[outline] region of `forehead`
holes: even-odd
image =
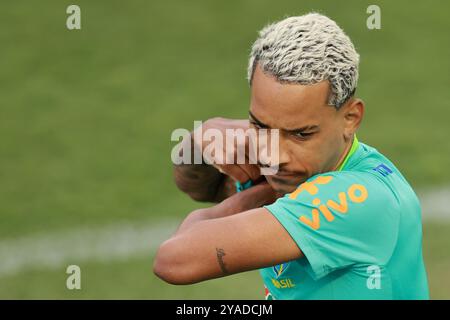
[[[330,87],[328,81],[323,81],[319,83],[311,85],[304,85],[288,83],[280,83],[273,76],[265,74],[257,64],[256,66],[252,81],[251,94],[251,103],[250,110],[259,120],[273,128],[295,129],[305,125],[318,125],[329,115],[331,115],[334,108],[327,105],[328,98]]]

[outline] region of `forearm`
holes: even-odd
[[[260,207],[267,204],[273,203],[276,199],[274,192],[270,186],[266,183],[262,183],[230,197],[218,204],[209,208],[198,209],[189,214],[179,227],[174,236],[181,234],[197,223],[204,220],[221,218],[246,211],[252,209]]]
[[[220,118],[214,118],[208,120],[183,139],[179,153],[184,164],[175,165],[174,170],[175,181],[179,189],[187,194],[195,200],[209,202],[219,202],[227,198],[235,193],[234,181],[240,181],[242,184],[249,180],[256,182],[261,176],[259,167],[255,164],[238,164],[236,157],[234,164],[223,163],[223,157],[233,153],[237,158],[238,150],[243,143],[247,144],[248,140],[242,132],[249,128],[248,120],[235,120]],[[203,140],[203,133],[212,129],[221,132],[227,140],[229,139],[227,130],[240,130],[242,139],[238,139],[234,135],[230,137],[237,140],[232,149],[225,150],[226,144],[219,149],[214,148],[214,155],[207,153],[208,163],[214,163],[214,165],[208,165],[203,158],[203,152],[206,147],[211,145]],[[194,164],[200,162],[201,159],[201,164]]]

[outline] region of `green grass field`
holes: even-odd
[[[450,177],[450,143],[448,126],[450,93],[450,42],[448,37],[450,2],[436,0],[420,3],[405,1],[377,1],[382,13],[382,30],[368,30],[366,8],[374,1],[267,1],[118,1],[76,1],[82,12],[82,30],[70,31],[66,29],[66,7],[73,2],[44,0],[38,4],[31,1],[3,1],[0,5],[0,142],[0,242],[86,227],[95,228],[126,221],[135,222],[183,217],[198,205],[176,189],[171,176],[170,150],[174,145],[169,135],[176,128],[192,128],[193,122],[215,116],[242,118],[247,116],[249,92],[245,77],[249,49],[259,30],[267,23],[287,16],[316,11],[326,14],[337,21],[352,38],[361,56],[361,63],[358,95],[366,101],[367,110],[358,139],[383,151],[399,168],[416,189],[447,187]],[[256,271],[192,286],[176,287],[160,282],[151,272],[153,252],[138,257],[110,262],[90,261],[82,262],[83,288],[80,292],[65,289],[65,268],[41,268],[0,277],[0,298],[262,298],[263,290]],[[450,219],[446,222],[426,223],[424,227],[424,247],[432,298],[450,298]]]

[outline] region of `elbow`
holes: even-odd
[[[202,178],[196,177],[190,177],[187,179],[182,175],[186,174],[179,169],[184,165],[175,165],[174,168],[174,180],[175,184],[179,190],[188,195],[192,200],[200,202],[216,202],[216,195],[218,191],[219,186],[223,178],[222,174],[218,173],[219,177],[214,177],[208,180],[202,182]],[[205,170],[213,170],[219,172],[214,168],[212,167]]]
[[[203,194],[200,193],[186,192],[191,199],[198,202],[213,202],[215,201],[215,197],[210,194],[205,193]]]
[[[216,202],[215,199],[216,197],[214,192],[216,192],[214,188],[210,188],[207,190],[193,190],[182,185],[177,185],[179,189],[189,196],[192,200],[199,202]]]
[[[209,193],[211,193],[209,189],[208,191],[202,190],[192,190],[191,186],[186,185],[182,182],[175,180],[175,183],[178,189],[187,195],[193,200],[199,202],[213,202],[213,196]]]
[[[153,272],[157,277],[166,282],[173,285],[183,285],[195,283],[191,277],[189,277],[189,267],[187,263],[183,262],[183,257],[178,254],[177,255],[177,251],[182,251],[176,248],[177,244],[176,244],[174,239],[171,239],[164,242],[159,248],[155,257],[153,264]]]

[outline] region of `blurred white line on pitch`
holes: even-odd
[[[123,223],[95,228],[86,228],[29,236],[17,239],[5,240],[0,241],[0,276],[10,276],[25,271],[35,269],[52,269],[62,267],[70,263],[79,264],[86,261],[100,261],[123,260],[135,256],[151,256],[162,242],[174,232],[179,222],[171,221],[144,223]]]
[[[421,202],[422,210],[422,216],[424,221],[437,221],[446,222],[450,221],[450,187],[446,187],[438,188],[434,187],[427,190],[423,190],[417,194]]]

